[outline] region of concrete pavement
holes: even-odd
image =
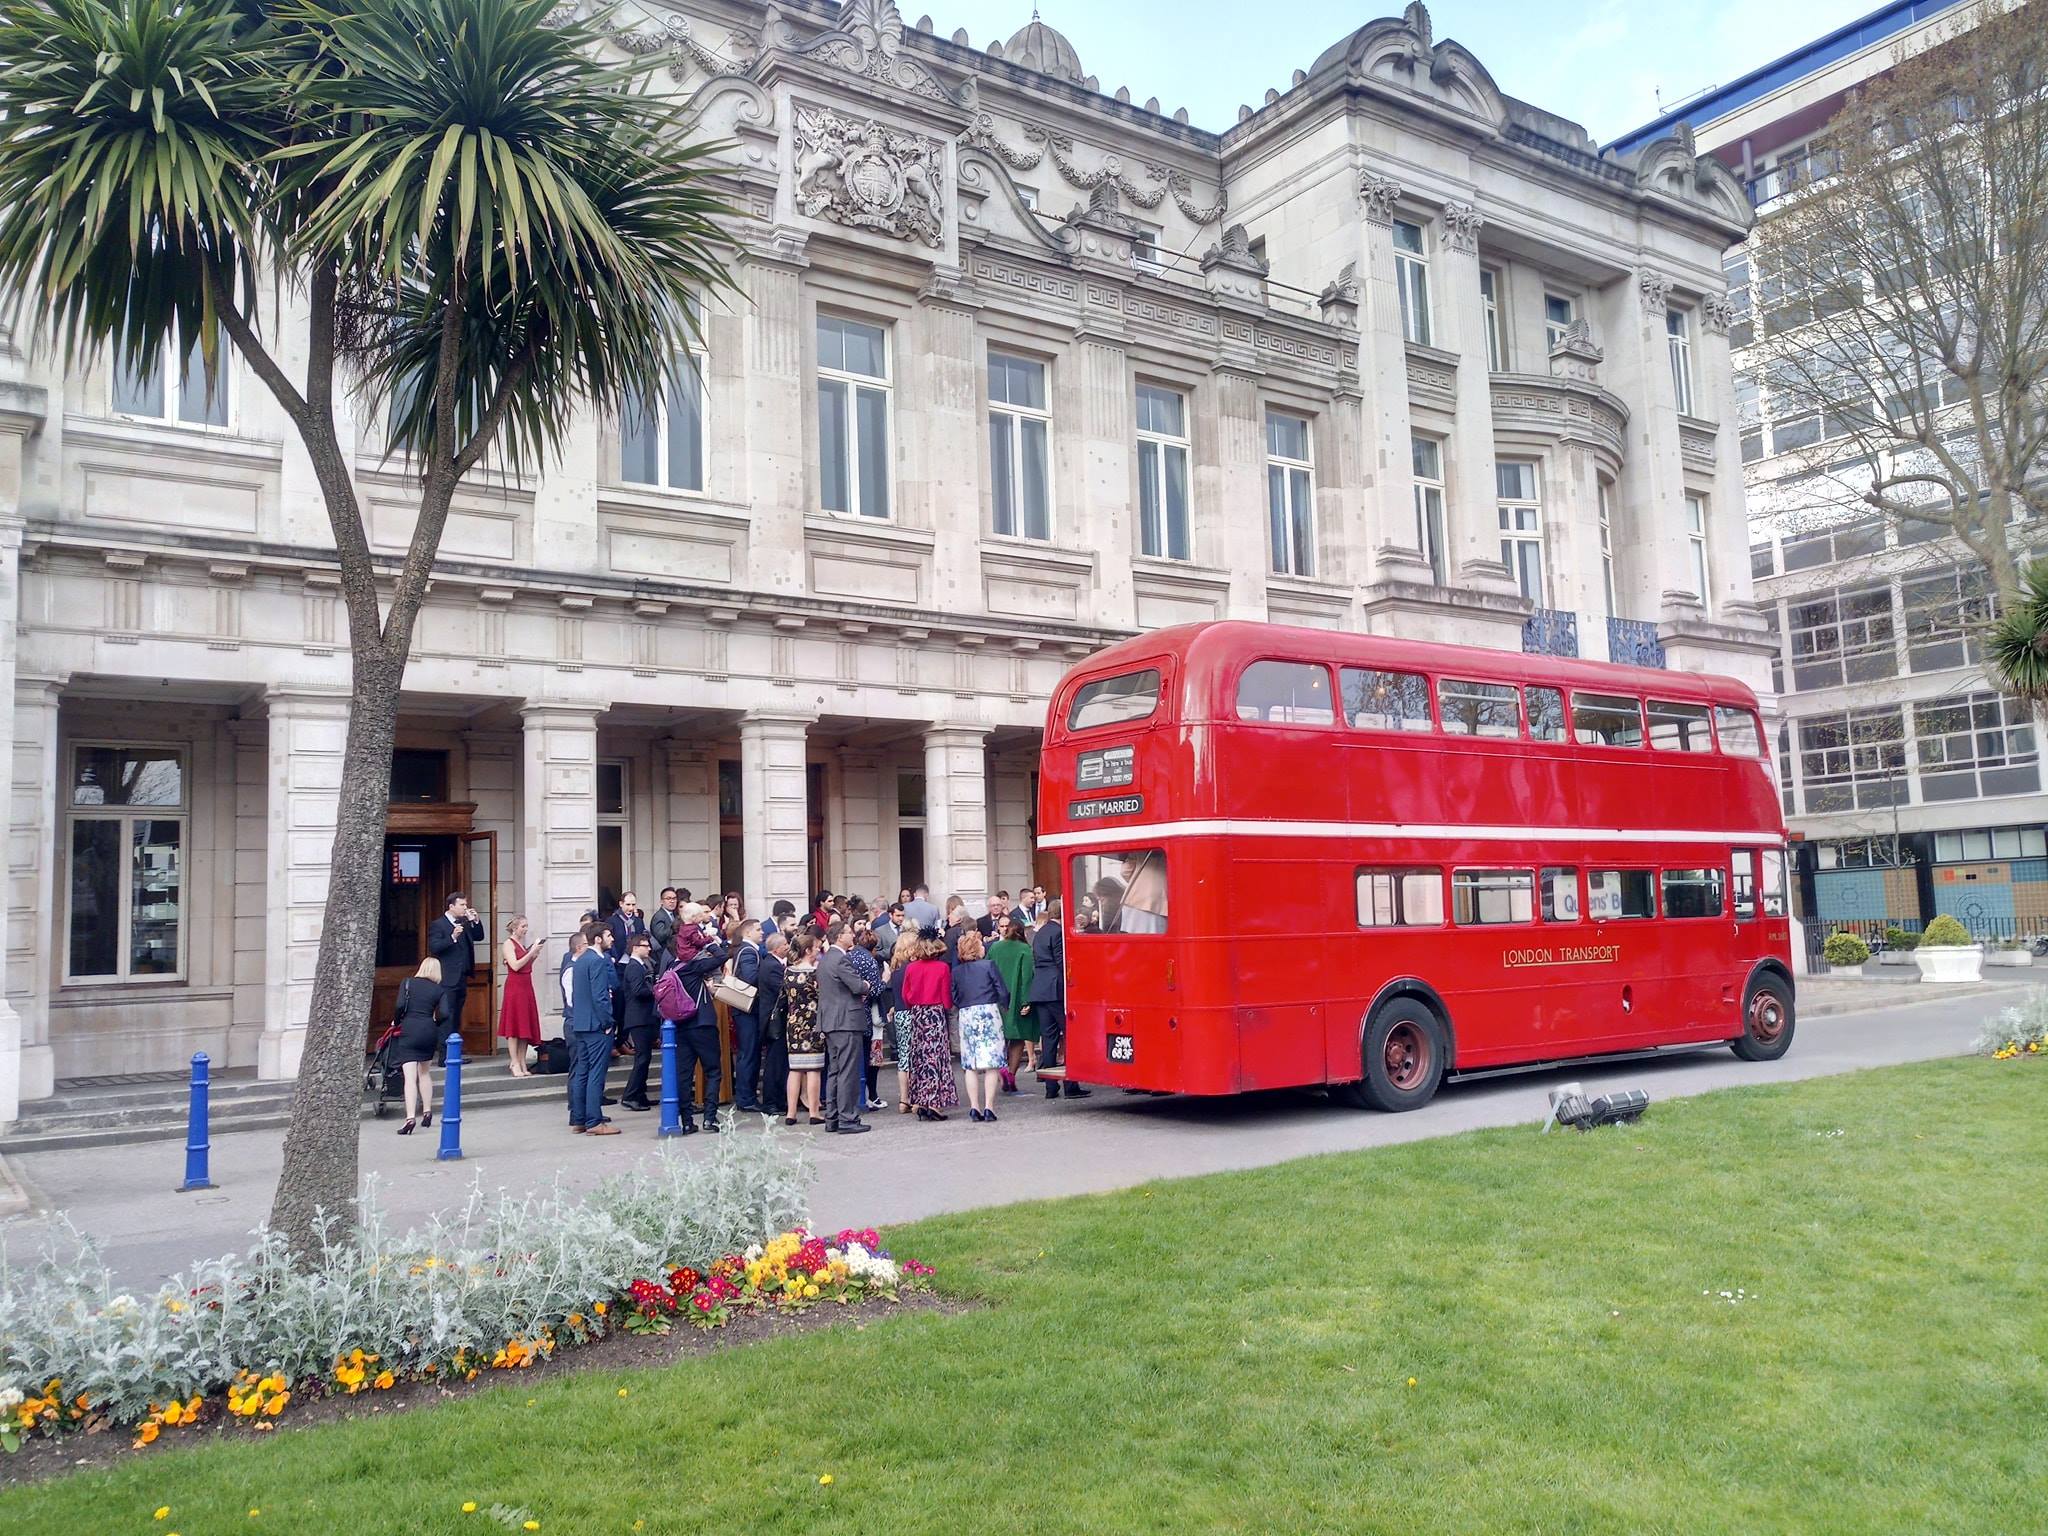
[[[1132,1096],[1102,1089],[1089,1100],[1048,1102],[1035,1089],[1003,1101],[995,1126],[970,1123],[962,1110],[937,1127],[885,1112],[869,1137],[836,1138],[799,1126],[814,1151],[813,1215],[820,1225],[891,1225],[945,1212],[1020,1200],[1110,1190],[1156,1179],[1267,1165],[1295,1157],[1411,1141],[1486,1126],[1539,1123],[1554,1084],[1578,1079],[1592,1092],[1623,1086],[1644,1088],[1654,1100],[1740,1085],[1794,1080],[1967,1052],[1984,1019],[2022,995],[2015,987],[1991,986],[1893,1004],[1889,987],[1868,983],[1868,999],[1841,989],[1862,983],[1816,983],[1791,1053],[1776,1064],[1745,1064],[1723,1047],[1637,1062],[1558,1069],[1450,1083],[1425,1109],[1395,1116],[1341,1109],[1317,1094],[1289,1092],[1216,1100]],[[144,1289],[196,1259],[237,1249],[268,1210],[283,1133],[256,1131],[217,1138],[212,1151],[216,1190],[178,1195],[184,1148],[173,1142],[31,1154],[10,1161],[36,1209],[0,1224],[9,1262],[28,1260],[55,1212],[97,1237],[125,1286]],[[569,1135],[564,1108],[519,1104],[465,1119],[464,1162],[436,1162],[437,1131],[399,1139],[387,1122],[365,1124],[361,1167],[378,1175],[382,1202],[400,1227],[461,1201],[472,1179],[520,1192],[560,1182],[580,1189],[656,1153],[655,1115],[616,1112],[624,1136],[595,1141]],[[672,1143],[684,1157],[706,1145],[702,1135]]]

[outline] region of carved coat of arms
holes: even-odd
[[[794,120],[796,205],[804,215],[883,232],[938,248],[944,243],[943,146],[935,141],[884,126],[872,119],[853,119],[828,109],[798,107]]]

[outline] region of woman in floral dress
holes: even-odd
[[[915,955],[903,970],[899,1030],[907,1032],[906,1058],[909,1081],[908,1098],[919,1119],[933,1121],[946,1119],[943,1111],[959,1104],[949,1045],[947,1012],[951,997],[951,971],[944,958],[947,948],[936,927],[927,926],[917,933]]]
[[[789,1063],[785,1125],[796,1125],[799,1107],[807,1110],[810,1125],[825,1123],[819,1113],[821,1084],[825,1058],[825,1040],[818,1021],[819,989],[816,964],[817,940],[806,931],[792,938],[784,985],[786,1041]]]
[[[982,938],[977,930],[970,928],[960,935],[957,948],[959,960],[952,973],[952,1000],[957,1011],[961,1043],[961,1065],[966,1078],[970,1119],[990,1123],[997,1119],[993,1105],[1005,1058],[1003,1015],[1010,1002],[1009,988],[1000,971],[986,958]]]

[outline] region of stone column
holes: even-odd
[[[597,706],[531,699],[522,707],[522,787],[520,817],[520,903],[535,935],[550,939],[549,954],[558,962],[582,913],[596,904],[596,812]]]
[[[986,731],[977,726],[934,725],[925,734],[926,784],[926,847],[927,883],[935,901],[942,906],[946,896],[959,895],[976,916],[983,910],[990,888],[985,749]]]
[[[812,894],[807,888],[807,839],[808,825],[806,755],[807,733],[815,717],[792,710],[754,710],[742,715],[740,723],[745,899],[748,912],[767,915],[777,899],[789,899],[804,911]]]
[[[1501,559],[1491,406],[1491,376],[1487,354],[1478,244],[1481,217],[1472,206],[1452,201],[1444,206],[1438,221],[1437,260],[1432,276],[1441,285],[1433,297],[1438,345],[1459,355],[1454,379],[1456,428],[1445,446],[1447,485],[1446,522],[1447,563],[1457,585],[1518,595],[1513,577]],[[1549,528],[1562,522],[1546,501],[1543,521]]]
[[[1366,398],[1361,434],[1369,486],[1365,499],[1371,546],[1378,571],[1353,571],[1353,580],[1396,578],[1427,583],[1432,579],[1418,545],[1412,490],[1411,421],[1407,388],[1408,366],[1395,273],[1392,234],[1393,211],[1401,189],[1395,182],[1368,169],[1359,178],[1363,281],[1360,376],[1374,382]]]
[[[63,678],[17,675],[13,682],[11,799],[6,937],[6,1001],[18,1030],[11,1077],[15,1103],[47,1098],[54,1090],[54,1061],[49,1032],[49,1010],[56,942],[55,870],[58,860],[59,820],[58,710]],[[4,1042],[0,1040],[0,1092],[6,1092],[10,1074]],[[15,1118],[16,1111],[0,1101],[0,1120]]]
[[[991,884],[1015,893],[1021,884],[1031,884],[1033,869],[1031,778],[1031,759],[1006,754],[991,757],[989,778],[992,813],[992,855]]]
[[[1625,614],[1659,621],[1701,616],[1693,597],[1683,513],[1683,471],[1676,399],[1670,371],[1665,316],[1672,284],[1668,278],[1647,269],[1600,295],[1609,341],[1604,369],[1607,385],[1627,403],[1631,412],[1629,449],[1618,488],[1626,508],[1632,557],[1628,563],[1629,596],[1618,603]]]
[[[1075,343],[1078,409],[1063,411],[1064,419],[1080,421],[1079,475],[1055,477],[1060,486],[1079,483],[1082,506],[1055,508],[1056,536],[1069,547],[1084,541],[1074,536],[1080,531],[1098,552],[1093,612],[1081,616],[1108,627],[1131,627],[1137,622],[1132,562],[1143,548],[1133,499],[1135,478],[1133,470],[1135,386],[1122,338],[1093,328],[1078,336]],[[1199,529],[1196,508],[1190,506],[1191,553],[1200,554],[1203,539],[1216,537]]]
[[[877,896],[893,897],[894,889],[883,891],[881,828],[882,775],[876,755],[869,753],[846,752],[840,755],[837,771],[837,802],[832,820],[839,845],[837,865],[831,872],[833,887],[871,899]]]
[[[671,738],[660,745],[660,757],[667,770],[667,864],[658,874],[656,902],[660,886],[674,884],[698,893],[711,891],[718,882],[718,811],[716,789],[716,767],[713,755]],[[655,902],[642,900],[651,909]]]
[[[264,1024],[258,1043],[258,1075],[265,1080],[296,1077],[304,1046],[328,890],[350,704],[346,694],[274,690],[267,695],[265,925],[267,966]]]
[[[917,358],[910,348],[898,344],[891,362],[898,393],[891,449],[898,467],[899,519],[905,525],[933,531],[932,604],[938,611],[977,612],[984,608],[980,563],[985,498],[980,470],[985,433],[980,402],[986,359],[977,332],[976,305],[955,285],[935,281],[925,287],[914,325],[923,332],[923,355]],[[898,329],[898,342],[911,326]]]
[[[1711,593],[1706,595],[1714,618],[1730,616],[1730,605],[1754,602],[1744,481],[1728,334],[1731,316],[1726,297],[1708,296],[1695,311],[1694,359],[1696,407],[1700,415],[1716,424],[1712,486],[1708,509],[1708,528]]]
[[[20,584],[20,552],[24,527],[20,512],[23,471],[29,441],[47,418],[47,395],[43,388],[0,380],[0,699],[15,694]],[[53,1073],[45,1020],[33,1041],[13,1000],[30,978],[22,966],[37,967],[47,988],[48,949],[35,947],[18,957],[17,896],[11,889],[9,900],[0,906],[0,955],[5,957],[4,985],[0,985],[0,1127],[16,1119],[21,1099],[47,1097],[52,1090]],[[0,711],[0,760],[14,758],[15,710]],[[0,333],[0,351],[12,351],[12,337]],[[38,794],[51,782],[51,775],[32,781]],[[48,866],[55,850],[44,846],[38,856]],[[21,764],[15,761],[15,785],[22,784]],[[55,750],[53,702],[49,748]],[[19,849],[9,863],[19,870]],[[45,827],[46,838],[54,838],[54,827]]]
[[[1224,364],[1212,369],[1211,385],[1197,401],[1198,429],[1208,415],[1207,432],[1198,432],[1195,445],[1197,502],[1219,510],[1219,523],[1210,533],[1206,553],[1197,534],[1197,554],[1202,563],[1224,567],[1230,574],[1227,618],[1260,619],[1266,618],[1267,582],[1272,563],[1265,464],[1265,428],[1260,400],[1260,373],[1255,367]]]
[[[746,583],[758,591],[780,595],[802,593],[805,583],[804,516],[813,498],[806,448],[812,437],[805,424],[812,408],[806,375],[807,344],[802,279],[806,266],[801,237],[779,230],[771,253],[747,251],[740,261],[738,306],[743,312],[746,337],[745,375],[738,393],[745,405],[739,421],[715,428],[718,433],[743,440],[746,468],[742,493],[751,511]]]

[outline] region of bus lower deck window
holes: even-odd
[[[1663,870],[1662,875],[1664,912],[1667,918],[1718,917],[1723,913],[1724,871],[1718,867]]]
[[[1528,870],[1461,870],[1453,873],[1453,920],[1460,925],[1526,923],[1533,919],[1533,878]]]
[[[1655,874],[1647,869],[1624,869],[1620,870],[1592,870],[1587,873],[1587,915],[1595,920],[1655,918]]]
[[[1574,693],[1572,697],[1572,713],[1574,736],[1578,744],[1619,747],[1638,747],[1642,745],[1641,704],[1632,697]]]
[[[1444,922],[1443,879],[1440,869],[1362,869],[1357,872],[1357,913],[1360,927],[1439,927]]]
[[[1163,848],[1148,848],[1079,855],[1071,861],[1077,933],[1096,934],[1158,935],[1168,932],[1167,864]]]
[[[1574,922],[1579,920],[1581,912],[1577,870],[1573,868],[1553,867],[1540,871],[1541,913],[1544,922]]]

